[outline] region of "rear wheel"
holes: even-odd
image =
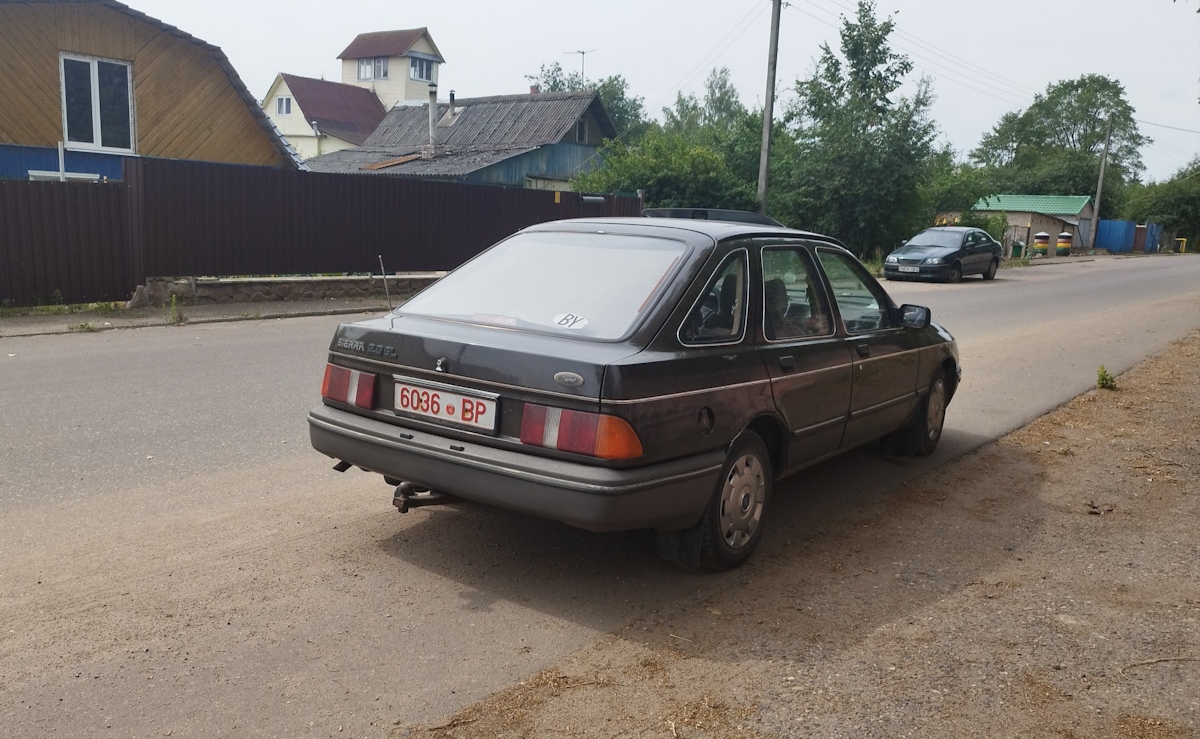
[[[961,264],[954,262],[950,267],[947,273],[947,282],[952,283],[957,283],[961,281],[962,277],[962,269]]]
[[[719,481],[699,526],[701,530],[700,562],[706,567],[723,570],[738,566],[749,558],[761,539],[765,514],[769,507],[773,481],[771,461],[765,444],[756,433],[748,431],[740,436],[731,447]]]
[[[982,277],[985,281],[994,279],[998,268],[998,260],[994,259],[989,263],[987,270],[983,273]]]

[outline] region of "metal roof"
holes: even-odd
[[[0,4],[17,4],[30,3],[53,4],[83,4],[92,3],[102,5],[153,26],[164,32],[195,44],[208,50],[220,68],[225,74],[234,90],[243,100],[259,125],[280,153],[285,164],[300,169],[305,169],[304,164],[296,152],[282,136],[274,124],[267,116],[257,100],[251,95],[228,59],[220,48],[195,37],[177,28],[114,0],[0,0]]]
[[[307,122],[316,124],[320,131],[357,145],[362,145],[386,115],[384,107],[374,92],[365,88],[347,84],[280,73],[282,78]]]
[[[469,174],[502,161],[533,150],[539,147],[526,147],[467,149],[439,153],[437,157],[429,159],[419,157],[422,146],[399,148],[383,148],[361,147],[329,153],[306,161],[307,166],[314,172],[326,172],[392,175],[400,174],[419,177],[450,177]]]
[[[559,142],[572,131],[576,122],[590,110],[600,125],[603,137],[614,138],[617,134],[595,91],[579,91],[498,96],[456,100],[453,120],[447,117],[449,103],[438,103],[437,145],[449,148],[516,147],[530,147]],[[389,111],[380,125],[363,145],[382,148],[417,146],[429,143],[428,103],[419,105],[396,105]]]
[[[1051,215],[1067,215],[1078,216],[1092,200],[1089,196],[1010,195],[994,195],[982,198],[973,206],[972,210],[983,211],[1029,212]]]
[[[342,59],[356,59],[405,56],[411,51],[416,42],[424,36],[434,50],[437,62],[445,62],[429,34],[426,26],[422,28],[375,32],[359,34],[337,58]]]

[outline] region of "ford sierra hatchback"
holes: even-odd
[[[849,251],[832,238],[771,225],[661,218],[563,220],[529,227],[493,246],[383,317],[340,325],[331,342],[319,403],[308,416],[312,447],[336,460],[335,470],[358,468],[380,474],[394,488],[393,503],[401,509],[461,499],[532,514],[594,531],[654,528],[660,554],[683,565],[724,569],[743,563],[758,545],[770,516],[773,482],[851,448],[882,439],[893,454],[930,454],[941,438],[946,408],[961,378],[956,341],[921,306],[896,305]]]

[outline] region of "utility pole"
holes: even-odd
[[[1100,219],[1100,203],[1105,175],[1106,161],[1108,156],[1112,129],[1112,114],[1109,115],[1107,125],[1105,142],[1101,162],[1094,204],[1092,223],[1089,236],[1088,252],[1094,251]]]
[[[766,93],[764,105],[762,137],[760,151],[760,161],[757,196],[759,203],[759,212],[765,215],[767,211],[767,186],[769,159],[773,126],[773,105],[775,93],[778,41],[782,0],[773,0],[768,62]]]

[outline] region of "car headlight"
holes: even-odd
[[[943,259],[939,257],[933,257],[924,260],[922,264],[933,265],[938,265],[943,263]]]
[[[898,257],[894,255],[888,255],[885,260],[886,263],[896,264],[899,260]]]

